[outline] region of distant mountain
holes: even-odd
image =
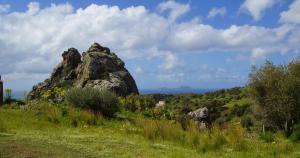
[[[140,94],[181,94],[186,93],[203,94],[209,92],[211,92],[216,90],[218,89],[196,89],[186,86],[181,86],[183,87],[174,88],[170,88],[164,87],[156,89],[140,89]],[[12,94],[12,98],[17,99],[24,99],[24,95],[25,91],[13,91]]]
[[[187,93],[202,94],[208,92],[214,91],[218,89],[196,89],[186,86],[181,86],[183,87],[175,88],[169,88],[165,87],[156,89],[141,89],[140,92],[142,94],[158,94],[156,93],[165,94],[176,94]]]

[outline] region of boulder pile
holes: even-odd
[[[28,95],[28,100],[39,99],[43,91],[52,90],[57,87],[79,87],[83,88],[87,86],[102,89],[107,89],[115,91],[119,95],[124,96],[128,95],[132,93],[138,94],[139,93],[134,79],[125,67],[124,63],[115,53],[111,52],[109,48],[103,47],[97,43],[93,43],[87,51],[80,54],[76,48],[70,48],[62,53],[63,61],[59,63],[52,73],[50,77],[44,81],[34,86],[32,90]]]

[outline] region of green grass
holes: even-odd
[[[87,122],[81,124],[75,127],[69,123],[70,116],[60,117],[62,116],[49,112],[59,121],[54,121],[43,113],[32,110],[8,109],[0,108],[0,157],[17,157],[60,157],[65,158],[72,157],[139,157],[143,158],[154,157],[165,158],[172,157],[200,157],[259,157],[263,158],[268,157],[300,157],[300,145],[292,143],[283,138],[275,139],[275,143],[267,143],[254,136],[245,136],[245,133],[239,128],[227,128],[227,130],[216,129],[212,132],[211,137],[206,133],[196,134],[191,131],[182,131],[176,123],[164,120],[160,121],[140,118],[136,118],[130,121],[124,120],[122,121],[114,119],[111,120],[103,119],[98,123],[94,125]],[[207,145],[210,148],[202,148]],[[190,144],[195,144],[193,148]],[[179,139],[181,137],[187,139]],[[199,148],[195,147],[197,144]],[[61,113],[56,111],[55,113]]]

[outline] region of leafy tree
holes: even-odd
[[[292,126],[296,123],[300,121],[299,117],[300,113],[300,60],[295,60],[287,65],[281,65],[275,66],[272,62],[268,61],[260,68],[253,67],[250,77],[249,90],[251,95],[262,108],[263,110],[263,117],[266,125],[274,129],[284,129],[287,134],[290,134],[292,130]]]

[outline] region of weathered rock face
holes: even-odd
[[[94,43],[86,52],[83,52],[83,56],[74,48],[70,48],[62,54],[63,60],[54,70],[50,78],[44,81],[33,87],[32,91],[28,95],[28,99],[36,99],[40,98],[43,91],[52,90],[56,87],[64,87],[68,84],[68,87],[82,87],[82,88],[87,86],[102,89],[109,89],[115,91],[118,95],[122,95],[124,96],[133,93],[138,94],[138,90],[135,82],[133,78],[125,67],[124,62],[114,53],[110,52],[110,49],[105,47],[100,46],[98,43]]]

